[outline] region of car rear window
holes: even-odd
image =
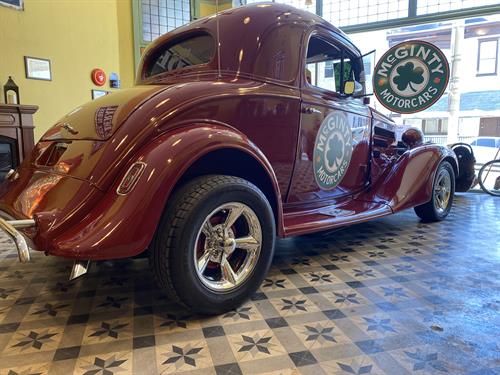
[[[188,37],[186,37],[181,40],[174,41],[165,45],[164,47],[160,47],[153,56],[149,58],[149,62],[146,66],[145,76],[148,77],[188,67],[209,63],[212,59],[215,53],[215,42],[211,35],[207,34],[199,34]]]

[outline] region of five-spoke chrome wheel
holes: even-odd
[[[439,214],[443,213],[447,210],[451,194],[452,188],[452,183],[450,174],[447,169],[440,169],[435,181],[434,189],[434,193],[435,207]]]
[[[231,202],[219,206],[207,216],[197,234],[194,251],[195,268],[198,276],[204,285],[215,292],[229,292],[243,283],[253,272],[257,263],[261,249],[262,241],[262,229],[257,216],[253,210],[243,203]]]

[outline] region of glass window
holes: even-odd
[[[408,17],[408,0],[362,0],[356,1],[334,0],[324,0],[323,5],[323,16],[326,20],[339,27],[362,24],[364,23],[386,21],[399,18]]]
[[[439,120],[437,119],[426,119],[425,122],[424,130],[423,130],[425,134],[439,134]]]
[[[362,62],[356,64],[352,62],[357,60],[352,59],[345,50],[334,45],[329,42],[321,36],[312,36],[309,42],[306,63],[306,78],[307,82],[314,86],[331,91],[339,93],[343,93],[342,84],[349,80],[359,80],[359,75],[361,70],[360,66]]]
[[[405,118],[403,121],[404,125],[406,125],[410,127],[415,127],[421,129],[422,127],[422,121],[421,119],[417,119]]]
[[[477,71],[479,75],[493,75],[497,73],[498,42],[498,39],[484,39],[482,40],[478,40],[478,58]]]
[[[325,72],[324,74],[325,78],[333,78],[334,74],[334,70],[333,61],[326,61],[325,64]]]
[[[477,144],[478,146],[489,147],[495,147],[495,140],[490,138],[481,138],[477,140]]]
[[[446,118],[442,119],[441,120],[441,133],[446,134],[448,133],[448,119]]]
[[[156,55],[149,59],[148,65],[146,68],[146,77],[148,77],[167,72],[191,66],[203,64],[210,62],[215,52],[215,42],[211,36],[207,34],[203,34],[186,38],[181,41],[174,42],[158,51]]]
[[[361,27],[367,23],[388,23],[394,20],[400,20],[409,17],[416,18],[424,16],[441,14],[445,12],[476,8],[482,6],[498,5],[498,0],[392,0],[323,0],[322,4],[323,16],[326,20],[338,27]],[[315,2],[301,0],[299,7],[304,8],[304,4],[311,4]],[[297,0],[274,0],[277,2],[300,2]],[[310,7],[306,8],[311,11]]]
[[[417,15],[423,15],[456,10],[491,5],[497,5],[499,0],[417,0]]]
[[[161,35],[177,27],[190,22],[191,14],[191,8],[189,0],[141,0],[142,34],[142,40],[147,43],[155,39]]]

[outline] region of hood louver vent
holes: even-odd
[[[57,142],[59,143],[54,143],[49,146],[41,155],[37,160],[37,164],[41,166],[53,166],[57,164],[61,157],[68,147],[68,143],[64,142]]]

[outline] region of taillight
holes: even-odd
[[[122,195],[126,195],[134,188],[143,172],[147,164],[143,162],[134,162],[128,170],[122,180],[117,190],[117,194]]]

